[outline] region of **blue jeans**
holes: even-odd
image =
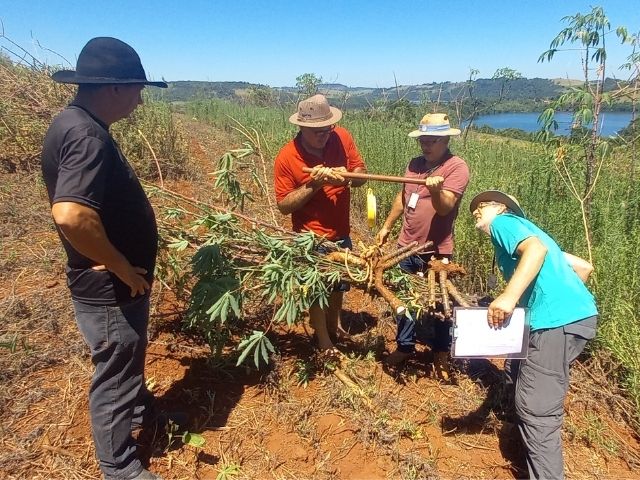
[[[95,367],[89,393],[89,404],[93,436],[100,467],[106,479],[128,479],[138,474],[143,468],[136,454],[136,445],[131,433],[133,418],[142,415],[140,400],[147,400],[148,393],[144,385],[144,364],[147,341],[147,328],[149,313],[149,296],[145,295],[120,306],[95,306],[73,301],[77,325],[91,351],[92,362]]]
[[[451,342],[451,336],[450,329],[452,325],[451,320],[443,320],[436,318],[424,317],[416,320],[415,312],[406,312],[409,314],[399,315],[396,316],[397,329],[396,340],[398,350],[405,353],[413,353],[415,350],[415,345],[418,338],[426,344],[425,338],[427,329],[427,323],[433,324],[433,337],[430,343],[434,352],[448,352]],[[415,254],[404,259],[397,265],[405,272],[413,274],[420,272],[426,272],[431,255],[441,259],[446,258],[450,259],[452,255]]]

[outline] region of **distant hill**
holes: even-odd
[[[237,81],[209,82],[207,81],[176,81],[172,82],[168,82],[168,89],[160,91],[162,98],[168,101],[187,101],[199,99],[214,98],[233,98],[240,97],[242,93],[252,87],[265,87],[264,85],[252,84],[247,82]]]
[[[403,99],[412,103],[419,103],[424,101],[446,103],[453,102],[465,92],[465,82],[446,82],[429,83],[418,85],[403,85],[387,88],[353,87],[335,83],[327,83],[319,85],[319,90],[335,103],[348,108],[364,108],[386,100],[391,101]],[[173,102],[212,98],[245,99],[252,89],[270,89],[268,86],[239,81],[219,82],[195,81],[169,81],[169,88],[160,92],[162,99]],[[556,98],[570,87],[582,84],[581,80],[531,78],[522,78],[511,81],[503,101],[512,111],[518,103],[523,109],[534,109]],[[475,98],[483,102],[498,98],[502,84],[501,80],[487,79],[476,79],[473,88]],[[270,90],[281,100],[297,101],[298,96],[297,87],[277,87]],[[607,79],[605,90],[615,88],[615,81]]]

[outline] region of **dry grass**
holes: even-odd
[[[31,172],[39,170],[39,157],[43,139],[52,117],[64,107],[71,100],[74,90],[72,86],[54,83],[50,78],[51,70],[18,46],[13,44],[14,51],[21,56],[21,64],[16,64],[0,51],[0,168],[6,172],[24,171]],[[0,40],[9,41],[4,35],[0,35]]]

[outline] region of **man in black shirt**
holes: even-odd
[[[144,368],[149,310],[149,298],[157,250],[157,229],[153,210],[134,172],[108,131],[111,124],[130,115],[142,101],[141,92],[145,85],[167,88],[166,82],[148,82],[137,53],[126,43],[111,37],[99,37],[89,41],[79,54],[76,71],[58,71],[51,76],[55,81],[79,85],[73,102],[54,119],[45,137],[42,155],[42,170],[52,208],[52,216],[68,257],[67,278],[73,301],[77,325],[90,349],[95,369],[90,389],[89,399],[93,436],[101,469],[106,479],[149,479],[160,478],[143,468],[136,454],[136,446],[131,434],[132,427],[149,412],[153,398],[144,385]]]

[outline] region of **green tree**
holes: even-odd
[[[319,86],[322,82],[322,77],[318,76],[313,73],[304,73],[296,78],[296,86],[298,90],[298,95],[303,98],[307,98],[314,95],[318,93]]]
[[[271,88],[267,86],[261,85],[251,85],[248,90],[248,100],[252,105],[261,106],[273,106],[276,102],[277,96],[275,91]]]

